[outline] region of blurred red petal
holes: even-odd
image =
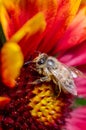
[[[79,108],[78,108],[71,112],[71,118],[67,119],[66,129],[69,130],[86,130],[86,107],[81,107]]]
[[[71,22],[75,15],[77,11],[80,4],[80,1],[82,0],[76,0],[78,1],[74,0],[69,1],[71,0],[64,0],[66,1],[60,0],[58,4],[58,8],[57,10],[55,19],[51,27],[47,32],[46,36],[44,37],[43,42],[44,43],[40,44],[39,49],[41,51],[48,53],[55,47],[57,43],[56,43],[58,40],[64,33],[70,22]]]
[[[21,47],[22,51],[24,55],[25,60],[27,60],[29,56],[35,52],[36,51],[41,51],[38,49],[39,43],[40,41],[44,34],[45,33],[40,34],[40,32],[37,32],[37,33],[33,35],[28,39],[27,40],[27,36],[22,39],[19,43],[19,44]],[[25,45],[24,43],[25,40]],[[39,37],[38,38],[38,36],[39,36]],[[34,38],[33,39],[33,37],[34,37]]]
[[[68,49],[78,44],[79,44],[86,39],[86,7],[84,7],[84,8],[80,10],[78,14],[76,16],[72,23],[70,25],[65,33],[61,39],[57,44],[54,49],[54,53],[58,52],[59,51],[63,50],[63,51]]]
[[[28,55],[34,52],[34,50],[38,51],[37,50],[41,52],[45,52],[45,50],[43,50],[42,46],[44,42],[45,36],[46,34],[50,32],[50,30],[52,27],[55,20],[55,17],[57,12],[58,4],[57,6],[58,2],[57,0],[49,0],[45,1],[47,0],[41,1],[43,0],[37,0],[37,2],[36,3],[39,9],[39,11],[41,11],[45,14],[45,18],[47,22],[46,28],[44,33],[40,34],[39,33],[39,32],[31,37],[29,38],[31,39],[27,39],[26,44],[26,46],[29,42],[30,44],[29,49],[27,55],[25,55],[26,60],[28,56]],[[49,48],[47,48],[47,51],[49,51]],[[26,49],[25,52],[27,49],[26,47]],[[34,40],[33,38],[34,36]],[[21,45],[22,47],[22,44]]]
[[[86,64],[86,41],[77,46],[72,48],[72,49],[69,50],[59,56],[58,59],[62,62],[70,66],[77,66],[81,65]]]
[[[86,78],[77,78],[76,80],[75,78],[75,83],[77,87],[78,96],[81,97],[82,97],[86,98]]]

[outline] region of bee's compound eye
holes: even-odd
[[[45,63],[45,58],[41,58],[38,62],[39,65],[41,65]]]

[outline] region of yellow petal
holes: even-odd
[[[5,9],[3,6],[2,7],[0,3],[0,21],[2,25],[2,27],[5,27],[3,29],[5,34],[6,34],[8,22],[9,20],[9,18]],[[4,14],[4,15],[3,16],[3,14]],[[7,36],[6,35],[6,37],[7,37]]]
[[[19,42],[25,35],[29,37],[32,35],[33,35],[37,32],[40,31],[44,31],[44,30],[46,26],[46,24],[43,13],[41,13],[41,12],[37,14],[32,18],[25,23],[20,29],[21,30],[19,30],[11,37],[10,41],[12,41]]]
[[[20,0],[15,0],[17,1],[13,0],[7,0],[9,1],[5,0],[0,0],[0,4],[4,4],[5,6],[9,8],[9,7],[13,7],[18,4]]]
[[[20,48],[17,43],[11,42],[9,43],[5,43],[5,44],[2,49],[1,52],[1,61],[2,65],[1,63],[2,67],[1,65],[2,69],[2,79],[5,84],[10,87],[14,87],[16,83],[15,79],[17,78],[20,72],[20,68],[22,67],[23,63],[23,55]]]
[[[79,8],[81,1],[82,0],[70,0],[70,4],[69,13],[68,21],[66,22],[70,23],[76,14]]]
[[[18,14],[19,10],[17,3],[18,4],[17,0],[16,2],[12,0],[13,1],[9,0],[8,1],[4,0],[0,0],[0,19],[4,32],[7,39],[8,39],[8,26],[10,23],[11,19],[8,12],[7,13],[7,9],[11,9],[10,10],[12,9],[12,11],[15,7],[16,9]],[[17,15],[16,16],[17,18]]]

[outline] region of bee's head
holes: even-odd
[[[39,55],[39,56],[34,59],[33,62],[36,63],[36,67],[39,68],[45,67],[44,66],[48,57],[48,55],[44,53],[40,54]]]

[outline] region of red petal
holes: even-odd
[[[75,47],[60,55],[58,58],[60,61],[68,65],[76,66],[86,64],[86,42],[83,43]]]
[[[69,130],[86,130],[86,107],[83,107],[75,109],[72,113],[71,111],[71,117],[68,119],[67,120],[66,129]]]
[[[76,80],[75,78],[75,83],[77,87],[78,95],[78,96],[86,98],[86,78],[77,78]]]
[[[74,20],[68,28],[64,35],[59,42],[56,47],[54,51],[54,53],[61,50],[65,50],[70,48],[78,44],[79,44],[86,39],[86,7],[80,10],[80,11],[77,15]]]
[[[42,44],[40,44],[39,49],[40,50],[44,52],[49,53],[51,51],[52,54],[52,50],[56,45],[56,43],[61,36],[62,36],[70,22],[74,17],[78,9],[80,2],[80,0],[70,0],[72,1],[68,0],[64,0],[66,1],[60,0],[59,2],[58,9],[56,13],[56,17],[51,27],[47,32],[47,33],[44,38]]]

